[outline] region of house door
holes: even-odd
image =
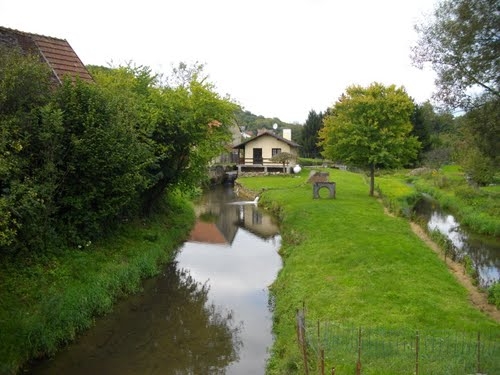
[[[262,148],[253,148],[253,164],[263,164],[262,152]]]

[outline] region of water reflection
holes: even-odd
[[[241,228],[254,234],[264,240],[271,239],[277,236],[279,229],[277,222],[270,216],[264,213],[251,201],[239,201],[231,186],[217,186],[208,191],[200,198],[196,208],[198,218],[190,237],[190,241],[231,246],[237,231]]]
[[[235,320],[241,322],[241,330],[239,334],[242,344],[239,354],[239,360],[234,362],[226,368],[226,374],[264,374],[268,348],[272,343],[272,321],[268,303],[269,296],[267,288],[274,280],[281,265],[281,259],[278,254],[280,243],[277,223],[253,204],[230,204],[238,199],[231,189],[220,187],[207,193],[198,204],[198,223],[192,233],[190,240],[185,244],[177,258],[179,265],[188,269],[196,280],[210,284],[209,298],[215,305],[233,311]]]
[[[268,287],[274,280],[282,264],[278,253],[280,239],[276,222],[253,205],[228,204],[238,200],[231,187],[219,187],[204,194],[196,208],[198,220],[189,240],[181,248],[175,262],[166,266],[161,276],[145,282],[141,293],[128,297],[117,304],[109,315],[98,319],[95,326],[80,337],[77,341],[60,352],[52,359],[38,363],[28,370],[33,374],[160,374],[164,375],[233,374],[264,374],[269,347],[273,340],[271,332],[272,319],[268,304]]]
[[[415,207],[415,213],[420,217],[426,219],[429,230],[437,230],[451,241],[455,249],[457,258],[460,259],[467,255],[471,258],[473,265],[479,276],[479,285],[486,287],[499,280],[500,280],[500,244],[495,238],[471,234],[464,230],[452,215],[443,211],[437,202],[428,197],[424,197],[419,201]]]
[[[196,281],[187,271],[178,268],[177,263],[170,263],[160,277],[145,282],[143,292],[119,303],[111,314],[100,319],[97,325],[79,338],[78,342],[63,350],[51,360],[39,363],[29,373],[38,374],[224,374],[224,368],[237,359],[241,343],[239,336],[241,325],[235,322],[233,312],[208,302],[209,287]]]

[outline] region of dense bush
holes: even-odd
[[[80,249],[91,241],[101,237],[118,224],[140,214],[151,213],[168,189],[175,189],[180,185],[190,188],[198,185],[205,175],[208,163],[223,150],[230,136],[229,127],[236,106],[228,99],[220,97],[202,75],[202,66],[191,68],[183,64],[175,71],[178,76],[175,85],[160,84],[159,78],[146,67],[91,68],[96,83],[67,80],[57,87],[51,82],[49,69],[35,57],[25,56],[15,50],[5,50],[0,54],[0,253],[39,252],[67,245]]]

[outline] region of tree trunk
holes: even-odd
[[[372,196],[374,196],[374,176],[375,168],[374,164],[371,164],[370,167],[370,191],[369,195]]]

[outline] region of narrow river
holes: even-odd
[[[444,211],[435,200],[428,196],[424,196],[416,205],[414,209],[414,213],[426,222],[427,226],[430,231],[437,230],[451,242],[454,248],[454,256],[457,260],[461,260],[465,256],[470,257],[472,264],[477,274],[479,286],[487,288],[500,280],[500,243],[497,238],[490,236],[484,236],[471,233],[461,226],[454,216],[449,213]]]
[[[97,320],[95,326],[52,358],[38,363],[26,372],[33,374],[177,374],[260,374],[264,374],[269,348],[272,344],[271,317],[268,289],[281,267],[281,259],[278,253],[280,242],[277,223],[251,202],[239,201],[230,186],[220,186],[205,193],[196,208],[198,219],[190,239],[181,248],[174,262],[165,266],[160,276],[144,282],[142,291],[119,302],[111,313]]]

